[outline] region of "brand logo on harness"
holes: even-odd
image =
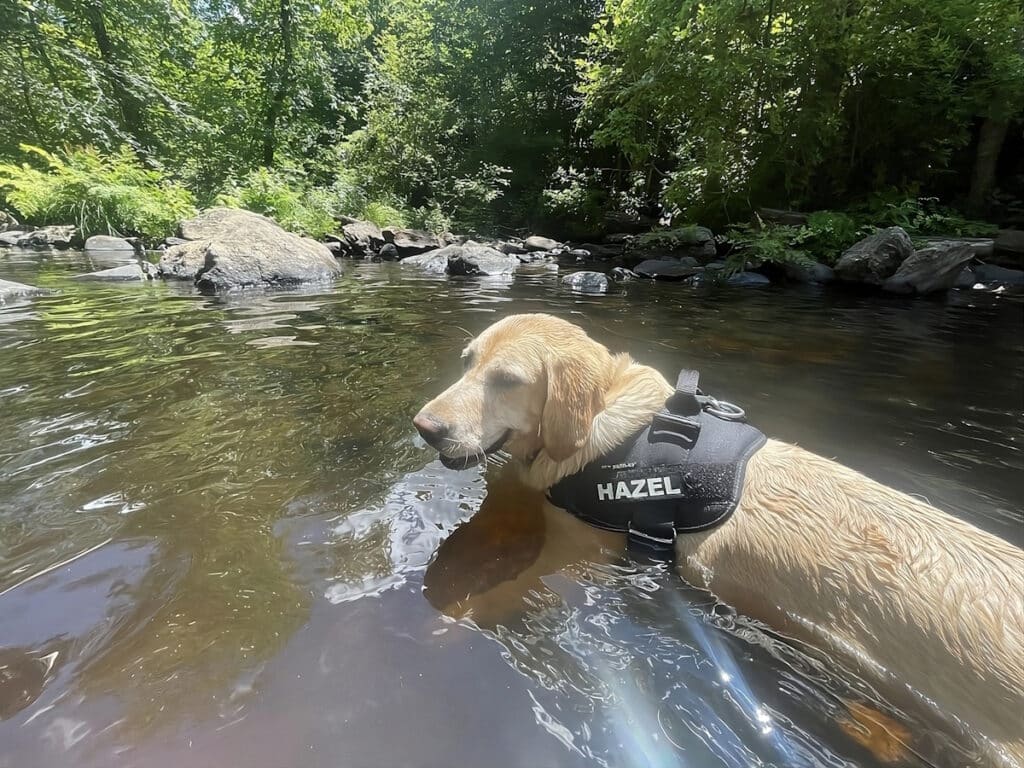
[[[638,499],[678,495],[682,494],[682,490],[673,486],[671,477],[657,477],[634,480],[596,484],[598,501],[611,501],[627,499]]]

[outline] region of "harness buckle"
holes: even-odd
[[[662,440],[671,439],[688,449],[695,444],[701,430],[701,426],[699,422],[691,418],[664,410],[655,414],[652,420],[650,435],[652,440]]]
[[[631,554],[659,562],[673,562],[675,554],[675,543],[676,533],[672,523],[668,522],[654,530],[638,530],[631,521],[627,530],[627,544],[628,550]]]

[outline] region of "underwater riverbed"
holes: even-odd
[[[0,307],[0,766],[346,766],[874,766],[882,763],[841,726],[845,699],[887,709],[869,687],[656,568],[617,558],[601,564],[580,563],[529,585],[519,610],[489,624],[445,616],[445,600],[423,588],[441,542],[480,509],[488,484],[481,470],[450,472],[417,438],[409,420],[421,405],[456,378],[466,337],[512,312],[549,311],[579,323],[594,337],[673,376],[680,366],[699,368],[705,390],[742,405],[763,432],[825,454],[1023,546],[1020,500],[1024,431],[1024,302],[967,292],[932,301],[800,290],[738,289],[704,293],[672,283],[629,283],[615,296],[574,296],[546,269],[500,281],[433,278],[394,264],[347,264],[337,285],[286,292],[201,297],[180,286],[89,284],[71,276],[102,267],[79,253],[0,252],[0,277],[56,289],[54,294]],[[444,564],[449,596],[516,578],[531,552],[505,540],[489,552],[485,535],[475,550]],[[917,723],[910,765],[971,765],[973,757],[926,723]],[[533,497],[502,486],[503,504],[528,516]]]

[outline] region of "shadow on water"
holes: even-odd
[[[922,302],[794,293],[697,294],[679,286],[634,284],[617,296],[585,299],[565,292],[549,271],[496,283],[432,279],[393,265],[349,265],[335,288],[209,298],[175,285],[88,285],[69,278],[95,266],[78,254],[39,255],[0,252],[1,276],[51,287],[56,294],[0,308],[0,766],[225,765],[870,765],[881,764],[839,725],[851,701],[894,714],[890,704],[839,668],[696,592],[682,590],[669,573],[624,561],[615,542],[544,517],[538,498],[499,475],[446,471],[414,437],[409,416],[457,375],[461,345],[497,317],[515,311],[552,311],[575,320],[607,344],[671,373],[682,364],[698,367],[709,390],[743,404],[763,430],[840,460],[1021,544],[1015,475],[1021,471],[1021,305],[989,298]],[[928,724],[911,720],[914,748],[937,765],[971,763]]]

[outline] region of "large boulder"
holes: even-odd
[[[177,279],[193,279],[201,289],[220,290],[253,286],[280,286],[332,280],[340,271],[338,263],[324,244],[287,232],[269,219],[250,212],[233,209],[219,208],[208,211],[179,225],[179,234],[187,239],[196,234],[201,238],[168,248],[162,255],[158,267],[160,276]]]
[[[398,251],[400,257],[404,257],[419,254],[442,247],[442,244],[438,237],[428,232],[402,228],[387,228],[381,231],[385,242],[393,244]]]
[[[921,238],[926,248],[947,244],[954,244],[965,245],[971,248],[974,257],[980,259],[988,259],[993,255],[995,241],[991,238],[970,238],[929,236]]]
[[[689,257],[677,259],[652,259],[646,260],[635,266],[633,270],[638,276],[661,280],[681,280],[691,276],[703,270],[695,258]]]
[[[581,271],[566,275],[562,279],[562,284],[576,292],[587,294],[604,294],[608,292],[609,288],[609,280],[606,274],[593,271]]]
[[[520,265],[517,256],[503,253],[493,248],[478,244],[468,243],[464,245],[449,245],[426,253],[404,258],[400,263],[404,266],[412,266],[434,273],[446,273],[452,275],[493,275],[510,274]]]
[[[561,248],[562,244],[550,238],[534,235],[525,239],[524,246],[528,251],[551,251]]]
[[[837,278],[844,281],[862,283],[879,286],[896,272],[900,265],[914,253],[914,247],[907,233],[901,227],[891,227],[879,231],[863,239],[843,253],[836,265],[835,272]]]
[[[0,232],[6,232],[18,229],[19,227],[19,222],[13,215],[0,209]]]
[[[911,293],[925,294],[949,290],[953,287],[964,266],[974,258],[974,249],[967,243],[945,242],[917,251],[905,260],[894,274],[883,283],[883,291],[907,294]]]
[[[378,250],[385,242],[382,232],[376,224],[366,221],[358,221],[353,223],[346,224],[342,229],[343,238],[348,247],[348,252],[354,257],[364,257]]]
[[[505,241],[497,244],[497,249],[506,254],[513,255],[527,254],[527,249],[520,243],[512,241]]]
[[[49,293],[46,289],[39,288],[25,284],[0,279],[0,304],[16,298],[27,297]]]
[[[123,238],[104,235],[95,235],[88,238],[85,242],[85,250],[94,251],[108,251],[134,253],[134,246]]]
[[[22,236],[17,242],[18,247],[37,248],[47,248],[66,249],[81,243],[77,228],[72,225],[52,225],[30,232]]]

